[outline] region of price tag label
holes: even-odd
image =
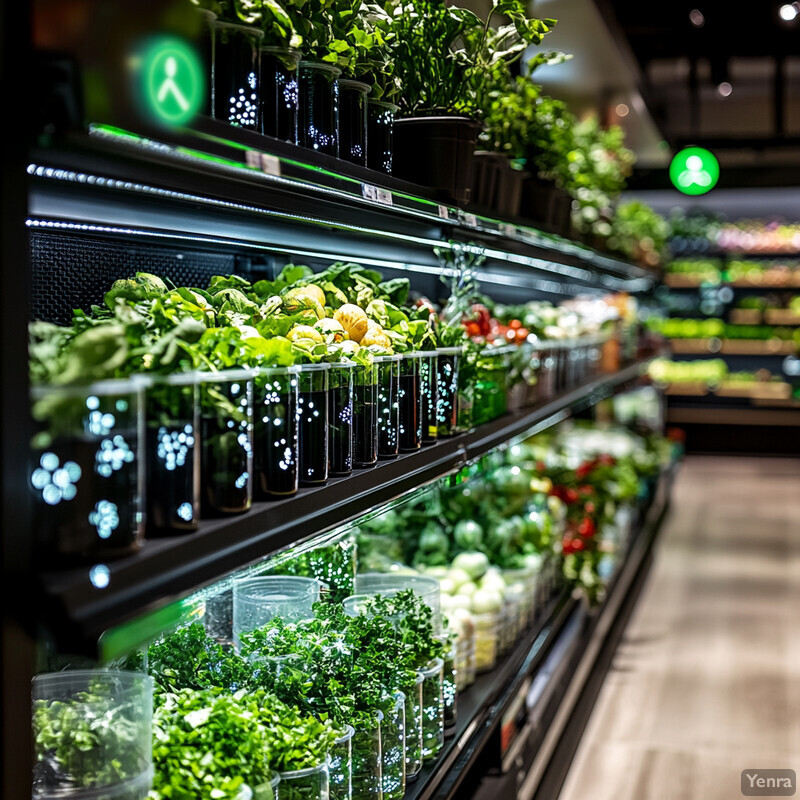
[[[507,223],[501,223],[499,227],[500,227],[500,232],[505,236],[511,238],[516,238],[517,234],[517,228],[513,224]]]
[[[393,206],[393,197],[391,191],[365,183],[366,184],[362,184],[362,196],[367,199],[382,205]]]
[[[259,151],[251,150],[247,150],[245,154],[246,158],[246,162],[247,166],[255,168],[260,169],[261,165],[260,160],[261,154]]]
[[[438,216],[442,219],[446,221],[450,221],[449,211],[447,207],[441,204],[438,204]]]
[[[261,153],[261,170],[266,174],[278,177],[281,177],[281,163],[278,157],[264,153]]]
[[[477,219],[475,215],[468,213],[464,215],[464,221],[467,226],[474,227],[478,227]]]

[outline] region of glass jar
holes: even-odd
[[[374,466],[378,459],[378,367],[374,364],[355,366],[353,374],[353,433],[354,445],[353,462],[355,467],[362,468]]]
[[[233,587],[233,632],[234,644],[238,650],[240,643],[240,635],[261,628],[277,616],[288,622],[308,619],[313,616],[313,604],[319,601],[320,593],[320,582],[312,578],[289,576],[263,576],[236,580]]]
[[[330,796],[329,789],[329,765],[327,759],[324,762],[314,767],[299,770],[280,772],[280,794],[281,800],[329,800]]]
[[[390,175],[392,174],[393,158],[394,126],[395,116],[399,106],[383,101],[370,99],[367,104],[367,166],[371,169]]]
[[[329,440],[328,448],[329,458],[329,474],[333,476],[342,476],[349,475],[353,468],[353,375],[354,365],[348,362],[332,363],[329,375],[329,397],[328,404],[329,422],[328,426]]]
[[[298,116],[299,102],[298,67],[301,56],[300,51],[293,48],[262,46],[260,50],[260,78],[259,82],[261,133],[294,144],[298,144]]]
[[[421,351],[417,353],[419,360],[420,390],[421,396],[421,441],[422,445],[434,444],[438,437],[438,415],[439,395],[437,366],[438,362],[438,351]]]
[[[265,33],[257,28],[218,20],[214,20],[214,59],[212,80],[213,92],[213,116],[232,125],[260,130],[259,110],[259,92],[258,79],[260,68],[260,47]]]
[[[501,617],[500,613],[489,613],[474,615],[475,633],[475,667],[477,674],[493,669],[496,664],[498,652],[498,645]]]
[[[343,159],[361,166],[366,166],[367,152],[367,97],[372,88],[368,84],[353,80],[340,79],[338,83],[339,87],[339,156]]]
[[[420,449],[422,434],[422,397],[420,389],[420,358],[418,353],[408,353],[403,355],[400,365],[399,392],[399,447],[401,451],[411,452]]]
[[[33,800],[51,800],[55,798],[118,798],[124,800],[146,800],[153,780],[152,749],[153,679],[143,673],[111,670],[76,670],[40,675],[32,679],[32,723],[35,745],[35,761],[33,773]]]
[[[443,746],[444,738],[443,660],[438,658],[431,661],[424,669],[420,670],[423,678],[422,691],[423,696],[422,717],[423,739],[422,753],[424,763],[436,758]]]
[[[422,602],[431,609],[431,621],[435,634],[441,630],[441,591],[439,581],[436,577],[393,572],[391,573],[361,573],[356,575],[355,584],[356,593],[364,595],[379,595],[386,596],[395,594],[399,591],[410,589],[421,598]]]
[[[36,533],[39,561],[65,566],[65,562],[91,562],[125,556],[139,549],[144,535],[144,464],[142,456],[144,385],[140,380],[104,381],[76,387],[37,387],[32,390],[32,415],[36,432],[32,444],[34,467],[30,477],[30,485],[33,491],[33,529]]]
[[[339,96],[338,79],[341,73],[340,69],[330,64],[318,62],[300,61],[298,69],[299,92],[298,141],[301,146],[338,158]]]
[[[382,792],[384,800],[399,800],[404,796],[406,785],[406,766],[405,757],[406,745],[405,696],[404,692],[396,691],[389,700],[381,726],[382,780]]]
[[[300,456],[300,483],[310,485],[325,483],[328,478],[328,400],[330,364],[301,364],[298,376],[299,390],[298,409]]]
[[[443,704],[444,728],[446,736],[454,731],[457,719],[457,693],[456,648],[456,636],[445,634],[440,637],[445,647],[443,659]]]
[[[482,424],[497,418],[507,411],[506,381],[509,369],[510,355],[515,346],[489,347],[482,351],[478,358],[472,417],[473,424]]]
[[[351,800],[352,796],[352,741],[355,731],[354,727],[347,725],[344,734],[335,741],[329,753],[329,788],[331,800]]]
[[[399,388],[401,355],[375,357],[374,362],[378,371],[378,452],[379,458],[386,459],[396,458],[399,453],[399,427],[400,423]]]
[[[256,370],[254,374],[254,453],[255,495],[258,500],[294,495],[297,491],[299,482],[299,448],[298,433],[299,367],[276,367]]]
[[[201,513],[204,518],[222,515],[243,513],[251,507],[253,490],[253,427],[252,372],[244,370],[227,370],[215,373],[197,373],[199,385],[201,460]]]
[[[406,781],[411,782],[417,778],[422,767],[423,733],[423,688],[424,677],[421,673],[417,673],[415,682],[413,687],[405,687],[405,720],[406,732],[405,755]]]
[[[145,381],[145,468],[147,491],[147,536],[172,535],[191,532],[197,529],[200,509],[200,461],[198,383],[193,373],[148,377]]]
[[[376,711],[369,722],[355,725],[355,731],[352,741],[352,800],[371,800],[380,799],[382,794],[382,769],[381,728],[384,714],[380,711]]]
[[[459,365],[462,348],[458,347],[437,348],[438,357],[437,362],[437,420],[439,437],[445,437],[452,436],[457,430],[458,410]]]

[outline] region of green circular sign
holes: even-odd
[[[693,195],[705,194],[715,186],[719,178],[719,164],[717,158],[708,150],[698,147],[687,147],[676,154],[672,160],[669,170],[670,179],[674,186],[684,194]]]
[[[195,51],[186,41],[173,37],[161,37],[150,43],[142,56],[140,77],[142,93],[147,110],[160,122],[172,125],[181,125],[192,119],[200,109],[205,95],[205,79],[203,67]]]

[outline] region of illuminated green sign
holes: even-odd
[[[191,120],[199,111],[203,103],[206,85],[203,67],[193,48],[183,40],[172,37],[161,37],[151,42],[141,58],[139,75],[141,92],[148,112],[162,124],[181,125]]]
[[[687,147],[676,154],[672,160],[669,171],[671,181],[676,188],[684,194],[693,195],[705,194],[715,186],[719,178],[719,164],[717,158],[708,150],[698,147]]]

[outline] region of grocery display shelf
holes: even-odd
[[[486,258],[481,271],[488,280],[499,274],[516,287],[537,288],[570,294],[588,290],[646,292],[658,283],[654,273],[558,236],[525,225],[478,216],[425,195],[420,187],[251,132],[206,120],[199,131],[162,132],[154,139],[96,125],[90,134],[71,135],[56,146],[33,152],[28,167],[31,189],[28,226],[40,230],[111,236],[130,235],[141,241],[175,241],[234,248],[280,257],[348,260],[374,267],[439,274],[446,270],[432,251],[477,246]]]
[[[800,428],[800,414],[796,405],[785,406],[781,401],[769,401],[775,407],[740,408],[708,405],[708,407],[692,407],[670,406],[667,411],[667,422],[671,424],[717,425]]]
[[[800,326],[800,312],[796,312],[790,309],[766,309],[764,313],[764,321],[768,324],[782,326]]]
[[[703,397],[709,395],[714,395],[718,397],[744,398],[768,401],[772,400],[783,401],[791,398],[792,388],[790,384],[781,381],[723,382],[718,386],[712,388],[707,383],[700,381],[674,382],[666,385],[665,392],[668,396]]]
[[[462,754],[450,764],[433,765],[428,783],[432,783],[439,770],[448,774],[433,786],[434,791],[419,791],[414,787],[404,800],[420,798],[442,800],[472,796],[474,800],[487,800],[498,797],[531,797],[553,758],[559,739],[571,720],[573,707],[582,689],[595,674],[600,656],[619,620],[623,621],[635,598],[635,589],[644,578],[652,547],[668,508],[672,483],[677,465],[673,462],[660,476],[650,505],[640,516],[628,547],[609,582],[605,599],[599,607],[593,608],[572,598],[561,610],[556,605],[554,620],[522,641],[504,663],[483,679],[502,689],[498,699],[482,713],[486,719],[470,737],[459,732],[468,729],[475,721],[462,719],[462,711],[471,711],[471,705],[465,709],[459,695],[459,729],[454,745]],[[505,714],[521,694],[524,698],[525,719],[505,748],[501,748],[499,729]],[[482,773],[475,771],[474,777],[482,780],[470,789],[459,790],[477,756],[482,751]],[[464,705],[470,702],[475,684],[463,697]],[[556,790],[543,794],[547,798],[558,796]]]
[[[735,289],[748,289],[766,291],[773,291],[800,288],[800,274],[791,276],[788,280],[778,280],[772,279],[761,281],[742,279],[731,281],[722,280],[716,281],[709,281],[700,276],[688,275],[678,273],[668,274],[664,275],[663,282],[670,289],[687,289],[696,290],[702,288],[716,288],[729,287]]]
[[[765,340],[747,340],[707,338],[708,339],[670,339],[670,348],[675,355],[741,355],[780,356],[793,355],[798,348],[794,341],[773,339]]]
[[[295,496],[272,502],[255,503],[249,512],[233,517],[202,521],[197,532],[181,536],[146,540],[138,553],[103,565],[105,580],[100,588],[92,580],[92,565],[41,574],[43,602],[49,604],[48,617],[53,620],[52,630],[73,648],[92,654],[97,653],[98,639],[106,630],[136,617],[142,640],[152,632],[148,625],[164,625],[159,613],[191,593],[242,567],[261,561],[271,553],[352,520],[366,512],[456,470],[498,446],[546,428],[595,403],[638,379],[646,368],[647,358],[613,373],[597,376],[537,407],[510,413],[467,432],[391,461],[382,461],[373,469],[357,470],[350,477],[334,479],[317,488],[302,488]]]

